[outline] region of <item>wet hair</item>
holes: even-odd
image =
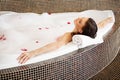
[[[89,18],[82,30],[83,30],[82,34],[88,36],[92,38],[95,38],[96,36],[97,30],[98,30],[96,22],[91,18]]]

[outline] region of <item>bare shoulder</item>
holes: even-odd
[[[68,32],[63,35],[64,36],[67,38],[68,36],[68,38],[71,37],[72,37],[71,32]]]
[[[62,41],[69,42],[73,39],[72,38],[71,32],[68,32],[64,34],[60,37],[61,38],[58,40]]]
[[[72,38],[71,32],[68,32],[64,34],[64,39],[69,42],[73,39]]]

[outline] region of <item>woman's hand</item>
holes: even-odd
[[[105,19],[106,22],[111,23],[113,20],[113,18],[111,17],[109,17]]]
[[[113,18],[111,17],[109,17],[107,18],[102,21],[98,23],[98,27],[100,28],[104,28],[106,24],[107,25],[109,22],[110,24],[113,20]]]
[[[27,52],[25,52],[21,54],[17,59],[20,64],[23,64],[24,63],[32,57],[33,57],[33,53]]]

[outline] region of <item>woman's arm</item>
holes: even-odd
[[[72,39],[72,37],[70,33],[65,33],[67,34],[64,34],[61,38],[56,41],[49,44],[38,49],[28,52],[23,53],[16,59],[20,62],[18,63],[22,63],[21,64],[26,62],[26,61],[32,57],[36,56],[40,54],[54,50],[58,49],[59,48],[64,45],[65,45],[71,41]]]
[[[98,23],[98,28],[102,28],[109,23],[112,22],[112,17],[109,17],[107,18],[102,21]]]

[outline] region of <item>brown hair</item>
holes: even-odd
[[[98,29],[97,26],[96,22],[91,18],[89,18],[82,30],[84,31],[81,33],[77,32],[79,33],[76,33],[72,32],[72,35],[79,34],[85,35],[91,37],[91,38],[95,38],[96,37],[96,33]]]

